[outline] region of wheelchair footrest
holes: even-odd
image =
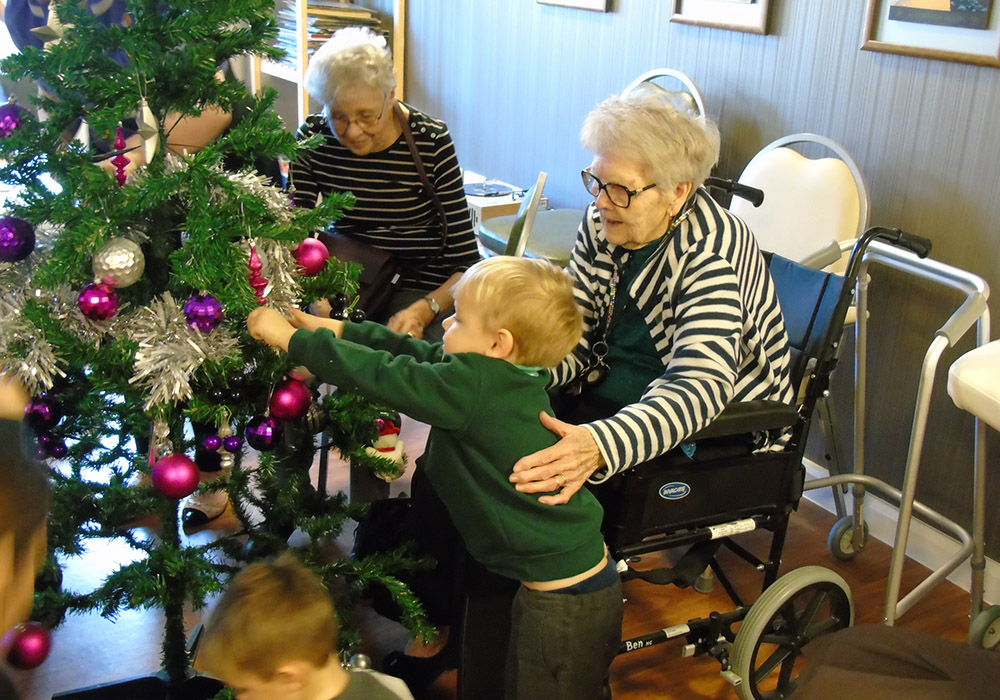
[[[627,573],[623,575],[623,580],[640,579],[656,585],[675,585],[681,588],[691,587],[713,560],[723,541],[717,540],[698,542],[690,547],[674,566],[648,570],[637,570],[629,567]]]

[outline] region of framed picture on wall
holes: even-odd
[[[769,0],[673,0],[673,13],[669,21],[760,34],[767,34],[767,20]]]
[[[868,0],[867,14],[862,40],[862,49],[989,66],[1000,67],[1000,8],[995,7],[1000,0]]]
[[[610,0],[537,0],[538,3],[543,4],[554,5],[605,12],[609,11]]]

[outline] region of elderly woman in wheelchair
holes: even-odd
[[[714,420],[729,403],[762,399],[793,403],[787,336],[775,289],[764,260],[748,227],[713,200],[702,186],[719,155],[719,130],[709,121],[691,117],[653,94],[608,98],[585,119],[580,140],[595,158],[582,173],[583,184],[594,198],[581,225],[570,264],[586,319],[585,334],[578,348],[555,369],[553,383],[570,395],[573,405],[557,418],[543,414],[540,420],[562,439],[554,446],[519,460],[510,479],[521,492],[557,493],[539,498],[547,504],[563,503],[586,483],[602,483],[616,474],[684,445],[689,438]],[[761,448],[746,440],[746,451]]]

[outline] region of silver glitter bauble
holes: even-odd
[[[108,240],[94,256],[93,261],[93,269],[95,278],[117,288],[128,287],[140,279],[144,270],[145,261],[144,256],[139,245],[129,239],[119,238],[113,238]]]
[[[349,667],[357,669],[371,669],[372,665],[370,657],[364,654],[359,653],[352,656],[349,661]]]

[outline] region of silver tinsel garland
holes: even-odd
[[[135,357],[134,373],[129,383],[141,385],[148,393],[144,408],[148,411],[155,405],[183,401],[192,398],[191,376],[206,361],[213,361],[239,353],[238,341],[224,325],[206,334],[191,328],[182,308],[168,292],[159,299],[155,300],[147,307],[137,310],[122,327],[130,338],[140,345]]]
[[[25,319],[22,312],[26,299],[24,288],[8,288],[8,293],[0,297],[0,370],[14,376],[22,382],[30,394],[34,395],[51,389],[56,378],[66,376],[60,367],[63,362],[56,350],[48,341],[42,332]],[[24,357],[15,356],[11,351],[18,347],[27,347]]]

